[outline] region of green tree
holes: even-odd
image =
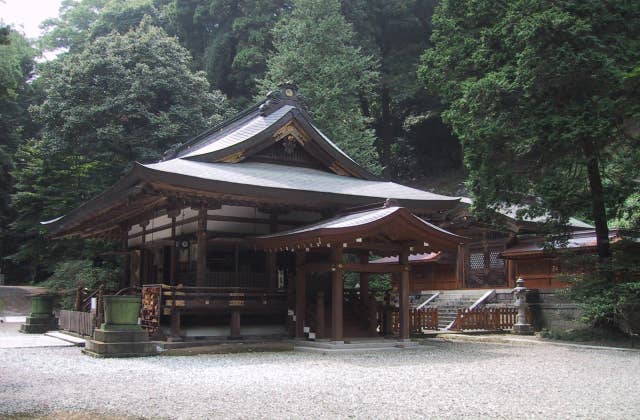
[[[15,207],[17,211],[16,230],[25,236],[25,240],[13,257],[17,261],[26,261],[50,267],[58,246],[44,246],[40,221],[59,216],[113,184],[134,161],[155,161],[171,146],[222,120],[228,110],[225,98],[218,92],[211,93],[204,73],[190,71],[191,59],[189,53],[163,31],[144,20],[139,27],[122,35],[115,32],[96,39],[80,52],[66,54],[45,66],[39,79],[47,98],[31,109],[34,116],[42,125],[41,138],[27,143],[20,149],[18,157],[20,164],[15,172],[17,190],[14,196]],[[64,257],[73,259],[81,252],[75,245]]]
[[[79,52],[95,39],[115,31],[123,35],[130,30],[135,28],[145,19],[150,20],[153,24],[167,30],[172,29],[172,22],[174,6],[172,0],[64,0],[60,8],[59,17],[46,20],[43,24],[46,32],[41,41],[45,49],[64,49],[74,53]]]
[[[256,79],[263,77],[266,67],[266,60],[272,48],[272,37],[270,32],[286,5],[287,0],[175,0],[175,22],[176,30],[182,44],[191,51],[198,68],[205,71],[210,83],[237,103],[246,103],[257,93]]]
[[[640,10],[634,2],[568,1],[541,1],[517,0],[508,2],[489,0],[470,2],[443,0],[434,14],[432,42],[435,46],[423,55],[420,73],[430,91],[438,93],[448,106],[444,117],[462,142],[465,164],[469,171],[468,186],[479,210],[503,204],[520,204],[534,196],[532,212],[548,207],[562,218],[588,208],[597,230],[599,256],[604,260],[610,256],[608,236],[607,209],[616,206],[615,199],[620,191],[630,188],[629,177],[611,177],[607,169],[629,166],[623,159],[637,149],[637,143],[620,129],[627,107],[627,95],[624,89],[625,76],[640,60]]]
[[[375,172],[380,170],[375,143],[375,135],[360,107],[360,98],[369,98],[373,95],[372,89],[378,78],[377,64],[371,57],[366,55],[356,46],[353,29],[342,14],[338,0],[294,0],[291,13],[283,16],[274,29],[274,41],[275,53],[269,58],[266,76],[260,83],[264,91],[270,90],[280,83],[290,81],[296,83],[307,100],[317,125],[354,159]]]
[[[377,136],[380,140],[380,156],[387,177],[412,177],[426,173],[435,174],[461,165],[458,141],[452,135],[440,117],[441,106],[437,97],[427,92],[423,84],[418,79],[416,72],[421,54],[429,45],[428,40],[431,30],[431,18],[436,0],[350,0],[341,2],[346,18],[353,23],[358,43],[380,63],[380,77],[373,89],[375,95],[370,101],[362,100],[363,113],[373,118]]]
[[[29,117],[27,108],[34,95],[33,85],[28,82],[33,73],[36,51],[22,35],[8,27],[3,27],[0,33],[0,272],[6,273],[10,270],[3,258],[13,251],[15,242],[12,238],[8,228],[15,215],[10,205],[10,196],[14,187],[14,180],[11,174],[14,168],[14,153],[24,137],[32,134],[35,128]]]

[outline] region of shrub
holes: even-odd
[[[121,273],[121,269],[115,265],[111,264],[105,264],[98,267],[92,260],[82,259],[78,260],[69,260],[57,264],[51,277],[42,283],[40,285],[62,296],[61,305],[64,308],[73,308],[75,301],[75,291],[79,285],[90,290],[95,290],[103,283],[106,290],[117,290]]]

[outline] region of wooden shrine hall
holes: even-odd
[[[167,151],[162,162],[136,165],[108,190],[59,218],[44,223],[53,237],[99,238],[120,243],[125,268],[121,286],[141,287],[143,298],[142,321],[153,333],[176,340],[198,336],[295,335],[301,339],[306,329],[313,328],[317,335],[339,341],[346,335],[378,335],[371,316],[373,295],[368,279],[371,273],[395,273],[400,276],[400,337],[407,339],[408,255],[440,251],[461,256],[464,239],[436,226],[461,204],[459,198],[440,195],[382,180],[356,163],[330,140],[313,122],[294,85],[284,85],[261,102],[225,122]],[[356,273],[358,287],[344,290],[343,273]],[[368,264],[371,259],[398,255],[398,262],[390,264]],[[457,275],[462,277],[464,261],[459,257]]]

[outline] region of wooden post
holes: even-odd
[[[324,291],[318,290],[316,297],[316,338],[320,339],[325,337],[325,304],[324,297],[325,299]]]
[[[265,271],[267,275],[268,280],[267,281],[268,289],[273,290],[277,290],[278,286],[277,261],[275,252],[265,252]]]
[[[130,274],[130,255],[128,251],[128,233],[129,229],[127,225],[121,225],[122,235],[122,243],[121,245],[123,253],[123,274],[120,283],[120,289],[126,288],[129,284]]]
[[[168,212],[168,216],[171,218],[171,242],[172,242],[170,254],[170,284],[174,287],[177,283],[177,269],[178,249],[176,243],[176,218],[180,213],[180,209],[173,209]]]
[[[466,271],[466,247],[463,243],[457,246],[456,270],[456,277],[457,287],[460,289],[464,288],[465,283]]]
[[[203,206],[199,209],[198,220],[197,240],[196,271],[196,286],[202,287],[206,285],[207,281],[207,268],[206,264],[207,250],[207,208]]]
[[[230,324],[230,334],[229,339],[241,339],[242,337],[240,333],[241,327],[241,317],[239,309],[232,309],[231,313]]]
[[[377,317],[378,313],[376,301],[373,295],[370,295],[368,298],[369,301],[368,306],[368,322],[369,320],[368,329],[370,334],[374,336],[378,335],[377,326],[378,328],[377,321]]]
[[[515,276],[516,278],[515,269],[515,263],[512,259],[507,259],[506,261],[507,275],[507,285],[510,287],[515,287]]]
[[[99,288],[97,300],[96,323],[99,328],[104,321],[104,286],[102,283],[99,287]]]
[[[140,284],[135,286],[140,286],[144,284],[148,283],[149,271],[149,256],[147,251],[145,247],[146,241],[146,227],[150,222],[147,220],[139,224],[142,229],[142,246],[140,252],[141,273],[140,278]]]
[[[399,302],[400,318],[400,340],[408,340],[410,336],[409,301],[409,252],[407,248],[403,247],[400,253],[399,258],[400,265],[402,266],[402,270],[400,278],[400,286],[399,290],[400,296]]]
[[[361,272],[360,274],[360,278],[359,282],[360,286],[360,298],[362,305],[366,310],[369,304],[369,273],[365,273]],[[360,256],[360,264],[369,264],[369,258],[368,254],[364,254]]]
[[[343,312],[344,290],[343,278],[342,257],[342,249],[332,249],[331,256],[331,261],[333,266],[331,275],[332,277],[332,341],[337,342],[343,342]]]
[[[175,302],[174,305],[171,309],[170,328],[170,334],[169,341],[182,341],[181,334],[181,310],[175,307]],[[174,293],[173,299],[174,303],[177,297]]]
[[[76,293],[75,308],[76,311],[82,311],[82,291],[83,287],[78,285]]]
[[[304,262],[305,254],[301,252],[296,252],[296,271],[295,275],[296,299],[296,308],[295,312],[296,318],[296,338],[300,339],[304,338],[304,328],[306,308],[306,273],[304,267]]]

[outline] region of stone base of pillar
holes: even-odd
[[[535,333],[531,324],[514,324],[513,329],[513,334],[522,335],[532,335]]]

